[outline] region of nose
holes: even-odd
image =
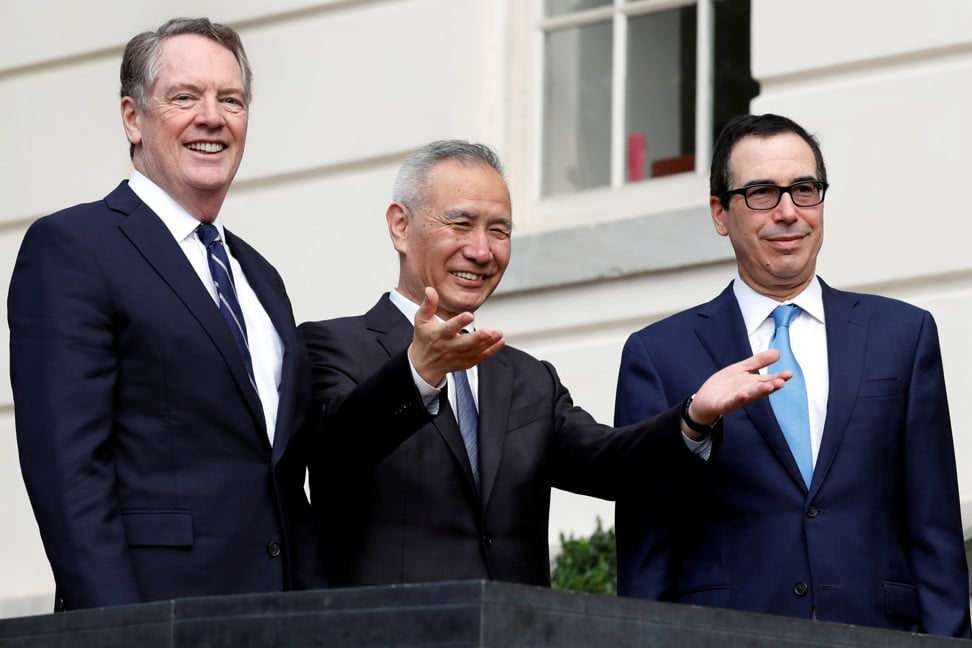
[[[774,215],[775,219],[788,222],[796,220],[799,215],[797,206],[795,205],[789,192],[785,192],[780,196],[780,201],[775,210]]]
[[[484,228],[473,228],[468,234],[464,243],[463,251],[466,257],[480,264],[488,263],[492,258],[492,251],[489,245],[489,238],[488,234]]]
[[[217,127],[223,124],[223,114],[218,99],[213,96],[205,96],[199,101],[196,120],[210,127]]]

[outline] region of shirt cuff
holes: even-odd
[[[699,441],[692,440],[682,432],[683,439],[688,449],[694,454],[700,458],[707,461],[711,455],[712,443],[712,436],[708,435],[703,439]]]
[[[425,408],[430,415],[434,416],[438,414],[439,408],[439,398],[441,390],[447,384],[447,380],[444,376],[439,385],[435,386],[430,385],[419,375],[410,358],[408,360],[413,380]]]

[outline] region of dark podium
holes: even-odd
[[[0,620],[0,647],[132,647],[143,648],[224,646],[485,647],[609,646],[746,647],[833,646],[960,646],[968,642],[891,631],[671,604],[568,592],[494,582],[465,581],[443,583],[183,599],[153,603]]]

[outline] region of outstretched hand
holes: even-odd
[[[497,353],[505,344],[502,332],[495,329],[479,329],[460,335],[460,331],[471,324],[475,318],[471,312],[465,312],[445,321],[437,319],[438,295],[433,287],[425,287],[425,297],[415,317],[413,339],[408,349],[408,356],[419,375],[430,385],[438,385],[448,373],[468,369]]]
[[[714,423],[719,417],[782,388],[793,373],[789,370],[771,374],[758,374],[759,369],[770,365],[779,358],[779,350],[767,349],[744,360],[725,367],[708,378],[698,390],[691,404],[689,414],[693,421],[707,425]]]

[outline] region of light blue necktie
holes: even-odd
[[[456,413],[459,427],[472,470],[474,481],[478,493],[480,485],[478,461],[478,413],[465,370],[452,373],[455,382],[456,402]]]
[[[802,371],[793,354],[790,343],[789,325],[801,311],[798,306],[792,304],[778,306],[772,313],[776,328],[769,346],[780,351],[780,359],[768,367],[769,374],[785,370],[793,371],[793,375],[782,388],[770,394],[769,398],[776,417],[807,487],[809,488],[813,470],[809,423],[808,399],[805,380]]]
[[[245,322],[233,280],[231,267],[224,247],[219,237],[219,231],[213,224],[203,223],[197,229],[197,235],[207,249],[208,262],[219,300],[219,309],[231,332],[242,355],[250,381],[255,391],[259,393],[256,387]]]

